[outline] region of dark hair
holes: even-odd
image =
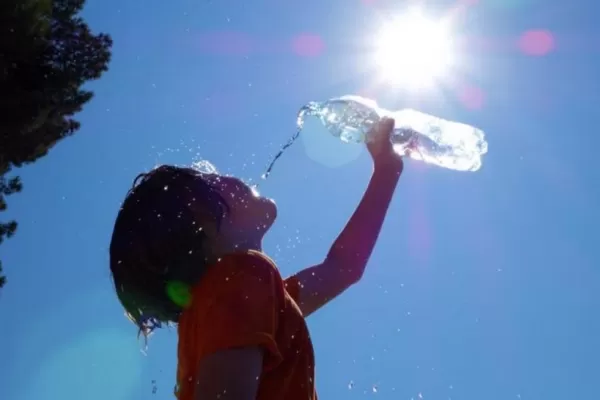
[[[207,256],[203,250],[204,233],[202,224],[197,218],[193,210],[199,207],[207,207],[208,214],[213,215],[218,226],[227,208],[225,201],[213,188],[202,173],[190,168],[163,165],[147,173],[140,174],[135,180],[122,205],[117,216],[110,245],[110,267],[117,295],[128,316],[145,336],[164,323],[178,322],[183,307],[167,294],[169,283],[176,282],[190,287],[198,281],[205,269]]]

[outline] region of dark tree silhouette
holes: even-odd
[[[13,169],[35,161],[46,154],[60,140],[75,133],[81,125],[74,117],[92,97],[94,93],[82,89],[82,85],[88,81],[98,79],[108,69],[111,53],[112,39],[106,34],[93,34],[79,14],[86,0],[0,0],[0,111],[2,115],[0,119],[0,213],[7,208],[6,197],[20,191],[22,187],[19,177],[12,174]],[[16,221],[0,222],[0,243],[14,234],[17,228]],[[0,288],[6,282],[0,261]]]

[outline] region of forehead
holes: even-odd
[[[219,174],[216,170],[212,171],[205,171],[199,170],[195,168],[179,168],[180,171],[182,171],[185,177],[198,178],[216,188],[219,187],[228,187],[247,186],[244,182],[237,178],[232,176]]]
[[[227,193],[242,192],[246,193],[251,191],[250,187],[238,178],[232,176],[228,176],[215,174],[205,174],[204,178],[209,185],[218,191]]]
[[[223,198],[240,197],[244,197],[257,194],[252,188],[240,179],[233,176],[219,174],[216,170],[208,171],[206,170],[202,171],[195,168],[180,168],[180,171],[184,172],[184,178],[187,177],[192,178],[191,185],[188,187],[193,190],[194,184],[192,183],[194,179],[198,179],[212,190],[220,194]]]

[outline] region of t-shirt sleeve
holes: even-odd
[[[221,264],[215,268],[223,268],[223,273],[220,277],[219,287],[209,305],[195,321],[201,322],[198,326],[198,347],[201,357],[222,350],[242,347],[257,346],[262,348],[264,352],[264,368],[268,370],[276,366],[281,360],[281,355],[276,342],[276,335],[279,313],[283,300],[283,295],[281,278],[277,279],[273,266],[268,261],[256,256],[249,255],[236,259],[236,265],[233,269]]]

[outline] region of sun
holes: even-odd
[[[420,10],[416,9],[385,23],[382,29],[375,38],[375,48],[374,61],[383,80],[409,88],[418,89],[433,85],[448,74],[454,63],[454,50],[449,20],[441,20],[437,21],[426,18]]]

